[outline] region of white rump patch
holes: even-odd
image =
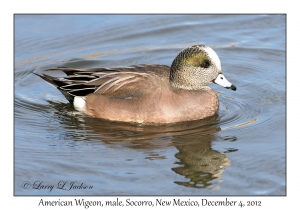
[[[77,111],[84,112],[85,114],[86,110],[86,104],[85,97],[79,96],[75,96],[74,98],[74,102],[73,103],[74,107]]]

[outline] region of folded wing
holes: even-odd
[[[59,78],[54,77],[44,74],[41,75],[35,74],[39,76],[51,85],[55,87],[62,92],[62,93],[70,103],[73,103],[74,97],[77,96],[85,96],[91,93],[94,93],[104,95],[108,97],[125,98],[140,97],[148,91],[140,88],[143,87],[153,87],[156,85],[158,77],[167,79],[169,76],[170,67],[163,65],[137,65],[133,66],[116,68],[94,68],[86,69],[64,68],[56,68],[46,70],[48,71],[62,71],[68,76]]]

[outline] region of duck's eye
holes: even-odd
[[[211,64],[209,60],[203,60],[205,61],[201,62],[200,67],[204,68],[208,68]]]

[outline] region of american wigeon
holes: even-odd
[[[214,115],[219,110],[219,101],[217,95],[214,90],[207,86],[209,83],[215,83],[229,89],[236,90],[236,87],[229,82],[224,76],[221,71],[221,64],[218,56],[210,47],[202,45],[195,45],[181,51],[174,60],[171,66],[163,65],[137,65],[125,67],[113,68],[91,68],[87,69],[61,68],[47,69],[54,71],[62,71],[68,75],[63,78],[57,78],[47,75],[37,75],[58,89],[75,108],[77,110],[85,113],[93,117],[116,121],[120,121],[144,123],[172,123],[184,121],[189,121],[201,119]]]

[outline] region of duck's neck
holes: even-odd
[[[201,76],[200,75],[196,73],[196,69],[193,67],[185,67],[185,69],[175,70],[171,68],[169,80],[170,84],[173,88],[188,90],[205,90],[212,89],[206,85],[208,84],[202,84],[200,81],[203,79],[201,78],[197,78]]]
[[[190,90],[208,90],[212,89],[208,86],[207,85],[203,86],[199,86],[195,87],[183,85],[178,83],[176,83],[170,80],[170,84],[173,88],[177,89]]]

